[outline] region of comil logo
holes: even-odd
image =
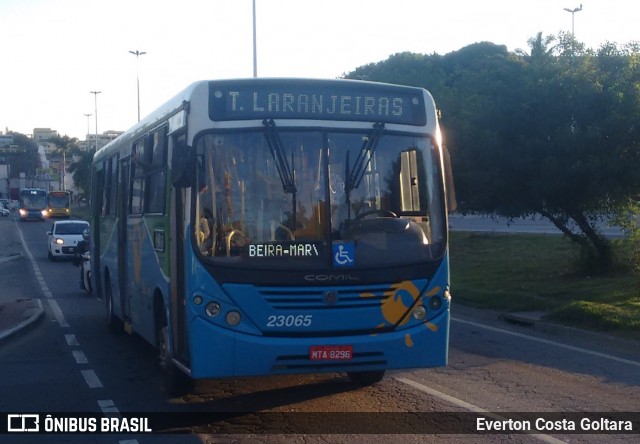
[[[38,414],[9,414],[7,421],[7,432],[40,432],[40,419]]]

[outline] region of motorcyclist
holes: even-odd
[[[84,289],[83,280],[84,282],[84,269],[81,265],[83,261],[83,254],[89,250],[90,233],[88,229],[85,229],[82,234],[83,240],[79,241],[77,245],[74,253],[73,264],[80,267],[80,275],[79,285],[81,289]]]

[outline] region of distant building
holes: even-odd
[[[35,128],[33,131],[33,139],[39,144],[43,144],[43,142],[55,137],[59,137],[59,133],[55,130],[48,128]]]
[[[0,135],[0,147],[3,147],[12,145],[14,143],[14,139],[13,135]]]
[[[123,133],[123,131],[109,130],[97,135],[97,146],[99,150],[101,148],[113,140]],[[78,142],[80,149],[84,151],[87,151],[96,147],[96,134],[86,134],[86,140]]]

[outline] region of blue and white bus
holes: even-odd
[[[42,221],[46,218],[48,213],[47,210],[48,206],[47,193],[44,189],[36,188],[21,188],[19,194],[19,215],[21,220],[37,220]]]
[[[442,366],[447,364],[450,308],[447,217],[447,174],[434,101],[425,89],[348,80],[269,79],[198,81],[95,154],[92,167],[92,267],[97,295],[105,301],[109,326],[137,333],[159,349],[167,389],[174,394],[189,388],[195,379],[318,372],[345,372],[356,384],[372,384],[381,380],[386,370]]]

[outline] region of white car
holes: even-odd
[[[10,215],[10,210],[5,207],[1,202],[0,204],[0,216],[5,216],[5,217]]]
[[[50,231],[47,232],[48,236],[48,256],[51,261],[54,261],[58,258],[73,258],[78,242],[83,240],[83,231],[89,229],[89,223],[81,220],[60,220],[54,222]]]

